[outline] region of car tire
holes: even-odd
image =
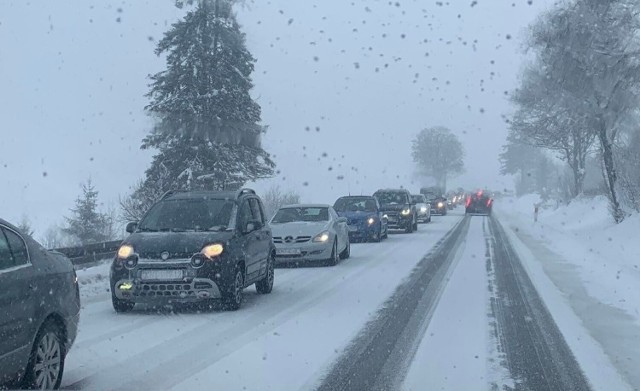
[[[261,280],[255,283],[256,291],[260,294],[267,294],[271,293],[273,288],[274,278],[275,262],[273,252],[269,257],[267,264],[267,275]]]
[[[66,353],[63,338],[65,334],[60,325],[52,320],[47,320],[41,327],[36,336],[24,377],[23,383],[23,387],[29,389],[58,389],[61,383],[64,369],[64,362]],[[39,376],[43,371],[46,376]]]
[[[135,305],[135,303],[130,301],[118,299],[112,292],[112,304],[114,309],[116,313],[126,313],[130,312],[134,309]]]
[[[409,234],[413,232],[413,223],[409,223],[405,229],[405,233],[408,233]]]
[[[333,244],[332,249],[331,256],[328,260],[329,267],[330,266],[336,266],[339,260],[339,256],[337,246],[337,241],[335,238]]]
[[[344,260],[350,258],[350,240],[348,240],[347,243],[347,245],[343,251],[340,255],[340,259]]]
[[[383,234],[382,239],[388,239],[388,227],[387,227],[384,232],[384,236]]]
[[[374,234],[374,235],[371,239],[373,242],[378,243],[383,239],[382,232],[382,224],[380,224],[380,225]]]
[[[426,223],[431,223],[432,219],[431,220],[431,215],[429,215],[428,220],[427,218]]]
[[[243,300],[244,280],[244,275],[240,267],[238,265],[235,270],[233,280],[230,285],[227,289],[223,296],[223,302],[225,309],[230,311],[234,311],[238,310],[241,306]]]
[[[414,224],[413,229],[414,231],[418,231],[418,223],[417,219],[414,219]]]

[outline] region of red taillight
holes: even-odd
[[[492,202],[492,199],[488,199],[487,202],[487,207],[490,207]]]
[[[471,202],[471,198],[469,195],[466,199],[465,206],[467,209],[470,206]]]

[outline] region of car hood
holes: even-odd
[[[205,245],[218,242],[225,243],[232,238],[234,232],[136,232],[129,236],[123,243],[133,246],[135,252],[142,258],[155,259],[160,258],[163,252],[169,252],[169,259],[190,257],[194,254],[201,251]]]
[[[402,210],[411,207],[407,204],[387,204],[381,206],[381,211],[400,211]]]
[[[272,231],[273,237],[281,237],[292,236],[296,237],[301,236],[314,236],[324,231],[328,230],[328,222],[290,222],[292,223],[273,224],[275,223],[270,224]]]
[[[375,212],[365,211],[359,211],[355,212],[351,211],[347,211],[345,212],[338,212],[338,216],[347,218],[347,219],[350,224],[352,221],[363,221],[368,219],[372,217],[377,217],[379,213]]]

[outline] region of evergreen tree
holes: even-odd
[[[67,223],[67,227],[63,228],[63,232],[75,238],[79,244],[83,245],[101,242],[111,239],[112,227],[112,220],[109,216],[98,211],[98,194],[90,179],[86,183],[82,184],[82,195],[77,198],[75,207],[71,209],[72,217],[65,217]]]
[[[255,59],[245,47],[245,36],[241,31],[229,0],[200,0],[183,20],[174,24],[157,46],[156,55],[167,55],[167,69],[151,77],[150,103],[145,109],[159,120],[151,133],[143,140],[142,149],[154,148],[159,151],[154,157],[143,184],[134,194],[134,198],[149,198],[140,189],[153,188],[157,196],[169,189],[209,189],[216,190],[237,188],[248,181],[272,176],[274,164],[269,155],[261,148],[260,139],[267,127],[260,126],[261,108],[250,96]]]

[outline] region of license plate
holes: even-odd
[[[356,226],[349,226],[348,229],[350,232],[356,232],[358,231],[358,227]]]
[[[277,255],[299,255],[301,254],[301,250],[299,249],[277,249],[276,251]]]
[[[141,278],[144,280],[157,280],[161,281],[168,280],[178,280],[183,278],[183,274],[182,270],[143,270],[141,273]]]

